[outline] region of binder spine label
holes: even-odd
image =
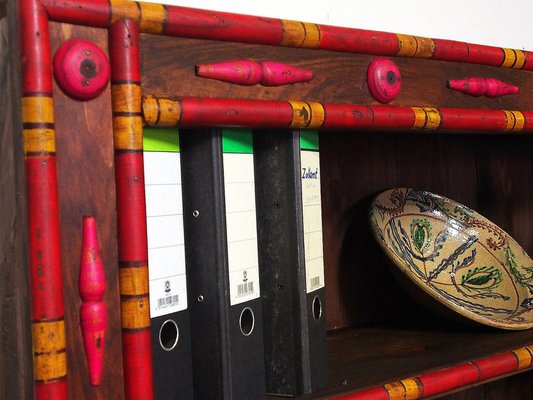
[[[250,131],[232,131],[224,130],[223,135],[223,159],[226,218],[230,291],[230,305],[236,305],[260,297],[258,258],[257,233],[253,152],[251,143],[252,137]]]
[[[151,318],[162,316],[187,309],[187,295],[185,261],[181,174],[178,134],[176,130],[160,129],[144,129],[144,151],[145,187],[146,197],[149,271],[150,311]]]
[[[306,291],[309,293],[324,287],[324,268],[323,251],[322,228],[320,178],[320,163],[318,147],[318,132],[302,132],[301,143],[301,154],[300,152],[301,162],[302,196],[303,214],[304,236],[305,268],[306,270]]]

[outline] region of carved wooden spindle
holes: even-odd
[[[91,385],[96,386],[101,383],[103,363],[103,356],[106,326],[107,326],[107,311],[103,298],[105,291],[105,275],[101,259],[96,227],[96,219],[92,216],[87,216],[83,218],[83,237],[80,266],[79,283],[79,290],[80,296],[83,302],[80,309],[80,322],[88,364]]]
[[[461,80],[452,80],[448,81],[448,87],[450,88],[475,97],[485,96],[491,98],[509,94],[515,94],[520,90],[517,86],[492,78],[469,77]]]
[[[273,61],[267,61],[259,62],[251,60],[238,60],[209,64],[196,65],[196,72],[197,76],[203,77],[246,86],[260,84],[264,86],[279,86],[303,82],[307,82],[313,79],[313,72],[305,69]]]

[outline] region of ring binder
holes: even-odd
[[[324,387],[327,382],[326,326],[324,313],[325,301],[320,188],[320,171],[318,147],[318,133],[310,131],[254,131],[254,139],[260,271],[264,326],[269,328],[264,330],[266,383],[268,393],[293,396],[312,393]]]
[[[196,400],[261,400],[265,396],[261,304],[257,252],[257,238],[252,143],[252,132],[225,131],[215,130],[180,130],[182,156],[182,166],[187,276],[191,319],[194,389]]]
[[[193,400],[193,393],[190,324],[187,293],[183,225],[181,166],[178,130],[174,129],[145,128],[143,134],[144,152],[145,188],[146,198],[149,269],[150,309],[152,337],[154,394],[156,400]]]

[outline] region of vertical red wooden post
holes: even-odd
[[[79,284],[79,292],[83,302],[80,308],[80,323],[88,365],[90,381],[93,386],[99,385],[102,379],[103,357],[105,338],[105,333],[107,325],[107,310],[103,299],[106,283],[104,270],[100,256],[100,250],[97,233],[95,216],[85,216],[83,220],[83,235],[80,261]]]
[[[32,334],[35,393],[36,400],[53,399],[61,400],[66,399],[66,378],[67,374],[64,311],[60,254],[59,225],[54,118],[52,91],[51,61],[48,26],[48,17],[45,9],[38,0],[20,0],[20,19],[22,75],[22,115],[28,208],[29,262],[32,303]]]
[[[148,400],[153,398],[152,362],[148,287],[148,260],[144,182],[140,72],[138,26],[128,18],[114,22],[110,29],[110,51],[114,141],[117,202],[119,269],[123,350],[125,394],[127,400]]]

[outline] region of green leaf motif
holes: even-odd
[[[494,275],[490,273],[487,273],[489,274],[480,275],[476,277],[469,279],[471,280],[466,281],[466,284],[480,286],[485,284],[491,280],[493,279]]]
[[[421,253],[428,247],[431,236],[431,227],[430,222],[426,219],[414,219],[411,223],[410,230],[411,235],[411,239],[413,243],[417,250]]]
[[[469,269],[466,274],[461,277],[461,284],[465,289],[469,290],[482,290],[491,291],[499,286],[503,279],[502,273],[497,267],[491,266],[485,266],[481,267],[477,267],[473,269]]]
[[[533,280],[533,266],[521,266],[521,269],[527,273],[525,274],[520,271],[518,265],[516,261],[516,257],[509,245],[505,250],[505,264],[510,270],[516,279],[516,280],[521,286],[528,287]]]

